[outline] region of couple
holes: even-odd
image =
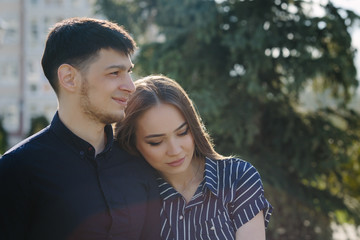
[[[265,198],[260,177],[255,168],[245,161],[233,158],[226,159],[215,151],[198,115],[184,90],[174,81],[164,76],[149,76],[132,83],[131,72],[133,65],[130,58],[136,48],[135,42],[123,28],[108,21],[85,18],[71,18],[58,23],[49,33],[42,61],[43,70],[58,98],[58,109],[50,125],[46,128],[10,149],[0,160],[0,238],[5,240],[20,239],[54,240],[59,239],[178,239],[265,239],[265,228],[271,215],[272,207]],[[114,137],[111,123],[116,123]]]

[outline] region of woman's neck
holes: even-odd
[[[163,176],[165,180],[169,182],[174,188],[176,190],[183,196],[187,203],[191,200],[195,193],[199,185],[202,181],[204,172],[205,162],[203,158],[193,158],[190,165],[189,166],[188,171],[178,175],[173,175]]]

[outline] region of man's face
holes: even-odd
[[[110,124],[119,121],[124,115],[124,110],[126,106],[129,95],[135,91],[135,87],[132,80],[131,72],[133,65],[129,57],[121,53],[111,49],[102,49],[99,53],[99,55],[96,60],[90,64],[85,74],[82,74],[80,107],[85,116],[96,122],[104,124]]]

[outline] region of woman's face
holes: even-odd
[[[171,175],[176,174],[183,173],[188,170],[193,156],[195,147],[193,138],[188,125],[182,113],[175,107],[169,104],[159,104],[149,109],[137,120],[136,141],[136,147],[150,165],[160,172],[165,176],[169,174]]]

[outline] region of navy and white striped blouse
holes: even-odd
[[[256,169],[249,163],[240,159],[235,158],[222,160],[213,160],[206,158],[204,178],[190,202],[186,203],[185,199],[168,183],[163,178],[158,178],[161,198],[163,199],[161,214],[162,227],[161,232],[161,238],[165,240],[171,240],[218,239],[222,240],[231,239],[235,239],[236,230],[263,210],[265,221],[265,227],[267,227],[272,211],[272,207],[269,202],[265,199],[263,187],[260,176]]]

